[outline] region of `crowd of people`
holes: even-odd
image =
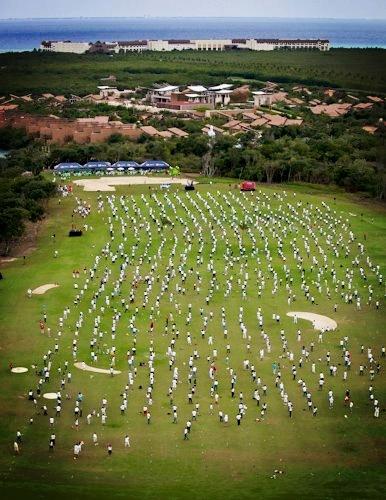
[[[40,332],[49,334],[51,346],[38,361],[37,385],[28,392],[28,399],[33,408],[29,423],[35,425],[36,415],[47,420],[48,449],[54,451],[61,428],[60,417],[64,409],[72,414],[71,426],[77,437],[73,449],[74,460],[86,453],[87,445],[99,446],[98,430],[120,415],[130,419],[139,414],[150,429],[160,415],[152,409],[166,400],[170,422],[180,428],[182,441],[193,439],[195,427],[210,419],[224,427],[242,427],[246,419],[262,423],[270,416],[269,397],[279,397],[288,418],[296,419],[305,407],[311,419],[340,405],[349,414],[362,404],[352,399],[350,386],[354,377],[366,376],[369,380],[368,396],[371,416],[379,419],[381,404],[375,381],[381,375],[385,346],[362,346],[355,354],[358,364],[352,363],[356,340],[324,327],[314,334],[305,334],[306,325],[295,315],[291,322],[282,311],[308,307],[314,312],[322,302],[334,316],[341,304],[358,312],[371,307],[376,315],[384,298],[383,278],[380,268],[367,253],[366,246],[353,232],[349,221],[326,204],[311,204],[285,192],[245,194],[210,190],[187,195],[177,192],[143,194],[139,196],[98,195],[95,209],[105,227],[106,241],[100,250],[83,257],[87,263],[82,270],[71,270],[75,293],[58,318],[45,313],[39,324]],[[81,360],[91,367],[108,366],[110,375],[122,381],[119,406],[111,406],[105,394],[103,374],[97,375],[103,394],[98,403],[87,400],[89,389],[71,366]],[[74,215],[86,217],[91,209],[91,203],[75,199]],[[56,393],[55,402],[42,404],[41,397],[49,388]],[[129,432],[123,432],[120,447],[131,448]],[[14,446],[15,454],[20,452],[21,432],[17,430]],[[156,385],[168,379],[167,394],[161,393]],[[142,399],[139,407],[130,402],[138,392]],[[109,456],[114,452],[111,441],[104,443]],[[69,345],[71,356],[63,356],[62,351]],[[74,398],[70,388],[75,385],[79,391]],[[122,373],[115,376],[117,366]]]

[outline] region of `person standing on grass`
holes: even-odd
[[[112,454],[112,445],[110,444],[108,444],[107,448],[108,456],[111,456]]]
[[[95,447],[96,446],[98,445],[98,437],[96,433],[94,432],[92,436],[92,439]]]
[[[19,455],[19,445],[17,441],[14,441],[13,447],[14,451],[15,454],[18,455]]]
[[[130,446],[130,439],[129,435],[125,435],[124,442],[125,449],[126,448],[130,448],[131,444]]]

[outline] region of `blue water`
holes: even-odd
[[[268,38],[328,38],[334,47],[386,47],[386,20],[357,20],[254,18],[80,18],[60,19],[0,20],[0,51],[20,51],[38,48],[42,40],[105,41],[140,39],[197,38],[233,38],[245,37]]]

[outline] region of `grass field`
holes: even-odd
[[[308,85],[340,87],[349,90],[361,90],[367,92],[384,92],[386,80],[386,51],[381,49],[333,49],[327,53],[302,51],[288,52],[284,51],[272,52],[228,52],[216,53],[187,51],[183,52],[128,54],[111,57],[106,55],[84,55],[51,53],[14,53],[0,54],[0,95],[11,93],[32,93],[36,94],[45,92],[83,95],[96,92],[96,88],[102,78],[112,74],[117,77],[116,84],[121,88],[133,88],[139,86],[151,87],[156,83],[166,82],[184,85],[195,83],[213,85],[223,81],[231,83],[250,83],[254,89],[269,79],[282,84],[304,83]]]
[[[302,186],[262,187],[255,193],[242,194],[229,183],[200,184],[193,194],[174,186],[167,193],[146,187],[119,187],[115,193],[88,193],[75,188],[75,195],[92,204],[91,214],[84,220],[73,214],[75,197],[52,200],[35,250],[23,263],[22,259],[1,267],[5,279],[0,282],[0,348],[2,379],[0,399],[0,482],[3,498],[172,498],[381,498],[385,489],[386,400],[385,359],[379,356],[385,343],[385,287],[377,281],[386,270],[386,221],[384,207],[360,204],[348,196]],[[45,400],[39,398],[36,410],[27,397],[28,389],[35,390],[39,379],[30,365],[43,366],[43,355],[57,343],[60,351],[52,355],[51,381],[43,384],[42,393],[60,390],[59,370],[67,359],[73,379],[61,392],[71,394],[71,400],[63,399],[62,415],[55,419],[56,451],[47,450],[52,429],[40,409]],[[323,344],[309,321],[300,320],[296,326],[286,312],[307,311],[331,317],[339,324],[336,331],[323,334]],[[197,421],[193,421],[189,440],[183,441],[184,428],[194,405],[189,404],[189,358],[196,349],[200,357],[192,362],[197,369],[197,389],[192,402],[201,404]],[[128,392],[128,409],[123,416],[119,410],[129,371],[126,352],[134,346],[130,320],[138,307],[132,322],[137,331],[134,381]],[[72,348],[74,338],[78,346],[76,360],[105,369],[110,367],[111,357],[106,351],[116,346],[116,369],[123,371],[114,377],[75,369]],[[361,298],[361,310],[345,302],[332,279],[331,268],[345,284],[344,294],[349,293],[346,269],[353,269],[352,288]],[[173,380],[167,349],[175,338],[175,364],[180,374],[173,395],[179,421],[173,425],[168,390]],[[279,363],[284,389],[295,408],[291,419],[275,384],[273,362]],[[153,404],[147,404],[146,394],[149,383],[149,349],[153,340],[155,350]],[[90,347],[95,319],[101,315],[98,362],[91,362]],[[371,382],[368,368],[362,377],[357,373],[361,364],[368,366],[367,347],[382,367]],[[347,336],[352,363],[347,380],[343,382],[344,365],[340,340]],[[208,371],[212,361],[217,369],[219,404],[214,403]],[[316,418],[309,412],[298,379],[305,381],[318,411]],[[117,261],[102,257],[91,280],[89,270],[108,241]],[[85,416],[94,409],[99,413],[104,396],[108,401],[106,426],[96,415],[88,426]],[[90,303],[106,267],[111,271],[104,290],[99,293],[95,311]],[[78,430],[74,429],[74,402],[80,390],[84,396]],[[27,289],[58,282],[59,287],[28,299]],[[93,226],[80,238],[67,238],[71,224]],[[271,348],[269,353],[255,314],[260,307]],[[236,423],[240,391],[247,409],[239,427]],[[316,303],[312,305],[301,288],[301,269]],[[12,452],[17,428],[23,433],[20,456]],[[39,331],[39,321],[46,311],[51,337]],[[29,373],[17,375],[8,372],[8,364],[29,367]],[[380,407],[380,417],[376,419],[368,388],[370,384]],[[255,366],[260,385],[242,365],[246,358]],[[73,444],[82,439],[85,445],[78,460],[73,459]],[[111,331],[114,309],[121,313],[114,340]],[[343,403],[345,390],[349,388],[354,406],[352,412]],[[316,346],[299,368],[302,345],[308,352],[312,341]],[[326,353],[338,368],[336,377],[330,376]],[[231,368],[237,375],[234,400],[231,396]],[[120,283],[121,252],[129,257]],[[147,301],[145,276],[155,277]],[[62,328],[58,324],[66,305],[71,311]],[[141,412],[145,403],[152,414],[150,426]],[[247,329],[247,338],[243,338],[239,317],[239,306],[243,307],[242,323]],[[120,299],[128,301],[131,290],[135,296],[126,313]],[[218,410],[229,415],[229,424],[219,423]],[[329,410],[327,391],[332,388],[336,400]],[[224,338],[221,311],[224,306],[228,339]],[[318,391],[319,373],[325,374],[325,389]],[[291,372],[291,351],[298,371],[294,381]],[[149,333],[151,307],[154,307],[154,331]],[[261,396],[260,408],[252,398],[257,387]],[[46,401],[50,416],[54,415],[55,401]],[[131,448],[124,449],[124,434],[130,434]],[[105,299],[116,288],[117,295],[106,306]],[[279,330],[283,329],[288,344],[284,350]],[[99,446],[92,445],[92,432],[98,433]],[[85,290],[77,306],[73,301],[80,290]],[[208,266],[211,260],[217,275],[214,280]],[[103,211],[98,212],[98,196],[104,200]],[[200,337],[206,315],[208,319],[204,338]],[[106,444],[114,446],[112,456],[107,456]],[[80,279],[73,279],[72,270],[80,269]],[[190,303],[192,307],[191,324],[186,324]],[[85,317],[76,334],[80,311]],[[373,289],[372,303],[368,305],[369,286]],[[261,404],[267,403],[267,412],[261,416]],[[273,320],[271,314],[280,314],[280,324]],[[293,257],[296,247],[303,263]],[[360,266],[365,270],[367,281],[360,276]],[[107,198],[115,205],[114,216]],[[313,256],[319,261],[311,270]],[[262,385],[267,385],[267,396],[263,395]],[[126,211],[119,200],[123,194]],[[226,344],[232,348],[227,359]],[[186,289],[180,294],[175,285]],[[302,339],[296,340],[299,327]],[[351,265],[357,256],[359,265]],[[359,243],[365,244],[361,255]]]

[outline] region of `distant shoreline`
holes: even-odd
[[[123,19],[144,19],[155,20],[159,19],[163,20],[168,19],[198,19],[217,20],[222,19],[227,20],[231,19],[250,20],[258,20],[262,21],[273,20],[286,20],[290,21],[303,20],[313,20],[319,22],[329,21],[345,22],[343,21],[354,22],[362,21],[365,22],[382,22],[386,21],[386,18],[334,18],[328,17],[324,18],[306,17],[279,17],[233,16],[171,16],[111,16],[107,17],[103,16],[81,16],[79,17],[31,17],[23,18],[19,17],[7,18],[0,18],[0,21],[35,21],[53,20],[57,21],[64,20],[87,20],[116,19],[122,20]]]
[[[334,48],[386,48],[386,19],[313,18],[303,17],[182,17],[158,17],[144,16],[142,17],[76,17],[54,18],[16,18],[0,19],[0,52],[14,52],[29,51],[39,48],[42,40],[71,40],[75,42],[94,42],[98,40],[112,41],[117,40],[149,40],[186,39],[227,39],[230,34],[235,38],[286,39],[323,39],[330,40],[330,46]]]

